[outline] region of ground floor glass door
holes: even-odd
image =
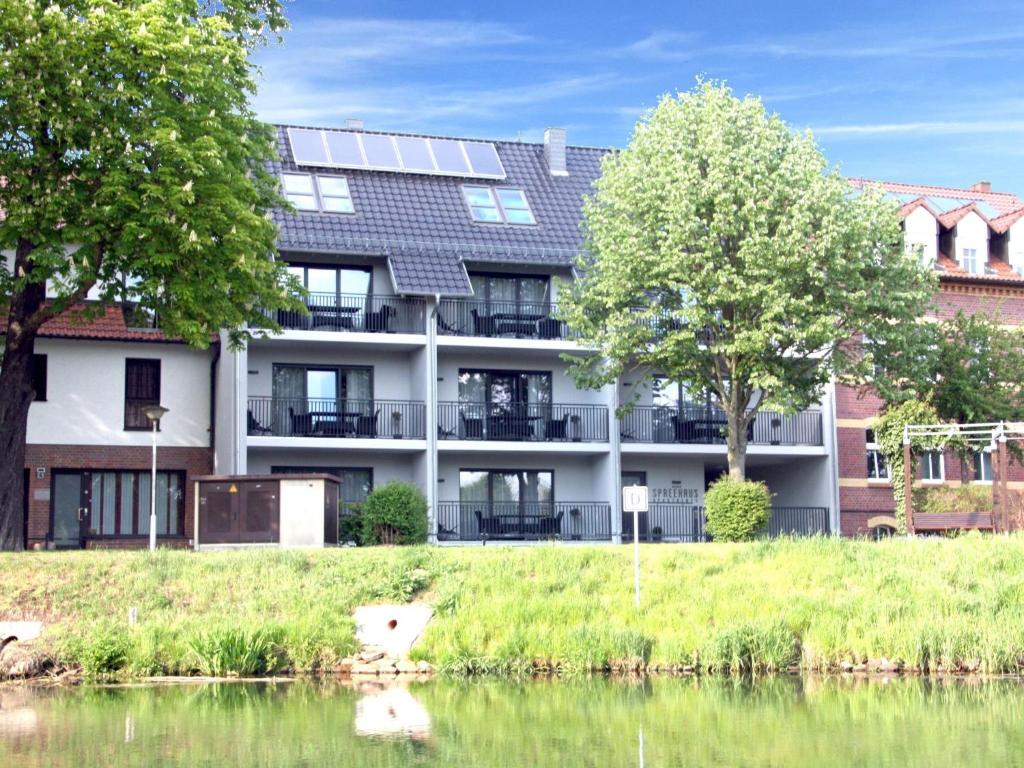
[[[51,505],[53,516],[52,538],[54,546],[60,548],[78,548],[82,547],[89,516],[89,489],[88,476],[78,472],[71,473],[57,472],[53,477],[52,501]]]

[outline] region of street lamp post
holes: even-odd
[[[157,433],[158,425],[162,417],[168,413],[170,409],[157,405],[145,407],[143,412],[152,424],[152,461],[150,507],[149,542],[150,551],[156,551],[156,484],[157,462]]]

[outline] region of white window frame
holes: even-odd
[[[281,173],[281,188],[285,198],[299,211],[310,212],[320,211],[319,199],[317,196],[317,185],[314,180],[313,174],[289,171]],[[287,178],[304,178],[308,180],[310,185],[310,193],[308,194],[289,192],[286,185]],[[312,207],[308,207],[300,206],[296,201],[292,199],[292,195],[312,198]]]
[[[980,484],[991,485],[993,481],[993,476],[992,453],[991,448],[981,448],[974,452],[973,470],[975,475],[971,483]],[[983,476],[980,478],[976,475],[979,468],[978,458],[983,456],[988,456],[988,468],[987,477],[984,477],[985,473],[985,461],[981,462],[980,466]]]
[[[961,249],[960,266],[967,272],[974,275],[981,274],[980,265],[978,261],[978,249],[965,247]]]
[[[525,189],[514,187],[495,187],[471,184],[464,184],[462,188],[463,199],[467,207],[472,223],[492,225],[500,224],[514,226],[536,226],[537,220],[527,197]],[[518,222],[509,220],[508,214],[500,199],[498,192],[503,190],[517,193],[521,195],[525,208],[514,208],[509,210],[524,211],[530,216],[531,222]],[[487,206],[475,205],[469,199],[469,190],[478,190],[486,192],[491,204]],[[485,208],[493,208],[498,216],[499,221],[488,221],[477,218],[474,214],[474,208]]]
[[[887,483],[891,483],[891,473],[884,455],[881,451],[880,446],[875,438],[875,434],[874,430],[870,428],[866,430],[866,458],[869,464],[868,473],[868,482]],[[870,467],[873,465],[875,474],[872,476]],[[885,470],[883,475],[880,470]]]
[[[316,174],[316,192],[318,196],[318,202],[320,211],[325,213],[340,214],[355,214],[355,209],[350,186],[345,176],[330,174]],[[321,179],[339,179],[343,184],[347,195],[325,194],[321,183]],[[324,203],[325,199],[346,200],[348,203],[349,210],[340,211],[326,208]]]
[[[922,452],[919,457],[920,462],[924,460],[925,456],[936,455],[939,457],[938,468],[939,466],[939,478],[929,477],[924,477],[922,472],[921,482],[925,483],[938,484],[945,482],[944,463],[944,452],[941,448]],[[931,465],[930,460],[928,465]]]
[[[349,184],[346,176],[333,174],[318,174],[289,171],[283,171],[280,176],[282,191],[285,197],[299,212],[316,212],[334,214],[350,215],[355,213],[354,202]],[[289,193],[285,187],[287,177],[308,178],[311,188],[311,196],[300,193]],[[332,195],[325,195],[320,181],[321,177],[340,180],[344,183],[348,196]],[[351,210],[341,211],[325,209],[324,199],[348,200]],[[291,194],[303,197],[312,197],[314,207],[301,207],[292,199]]]

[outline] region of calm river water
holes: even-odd
[[[634,683],[603,680],[572,682],[433,682],[386,688],[310,682],[165,685],[137,687],[0,688],[0,767],[117,766],[442,766],[449,768],[564,766],[929,766],[1024,766],[1024,684],[1018,681],[908,680],[851,681],[783,678],[751,683],[723,680],[658,679]]]

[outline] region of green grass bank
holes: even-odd
[[[329,671],[356,648],[351,610],[365,603],[422,600],[433,603],[437,615],[413,654],[449,674],[511,674],[546,669],[574,672],[623,667],[692,668],[699,672],[773,671],[794,666],[821,671],[885,658],[911,670],[1004,673],[1024,671],[1024,537],[985,537],[975,534],[953,539],[892,540],[879,543],[825,539],[783,540],[737,545],[650,545],[642,547],[643,606],[633,608],[631,547],[368,548],[319,551],[128,552],[25,553],[0,555],[0,619],[41,619],[48,627],[42,642],[64,664],[82,667],[86,674],[126,676]],[[128,627],[128,607],[138,607],[138,625]]]

